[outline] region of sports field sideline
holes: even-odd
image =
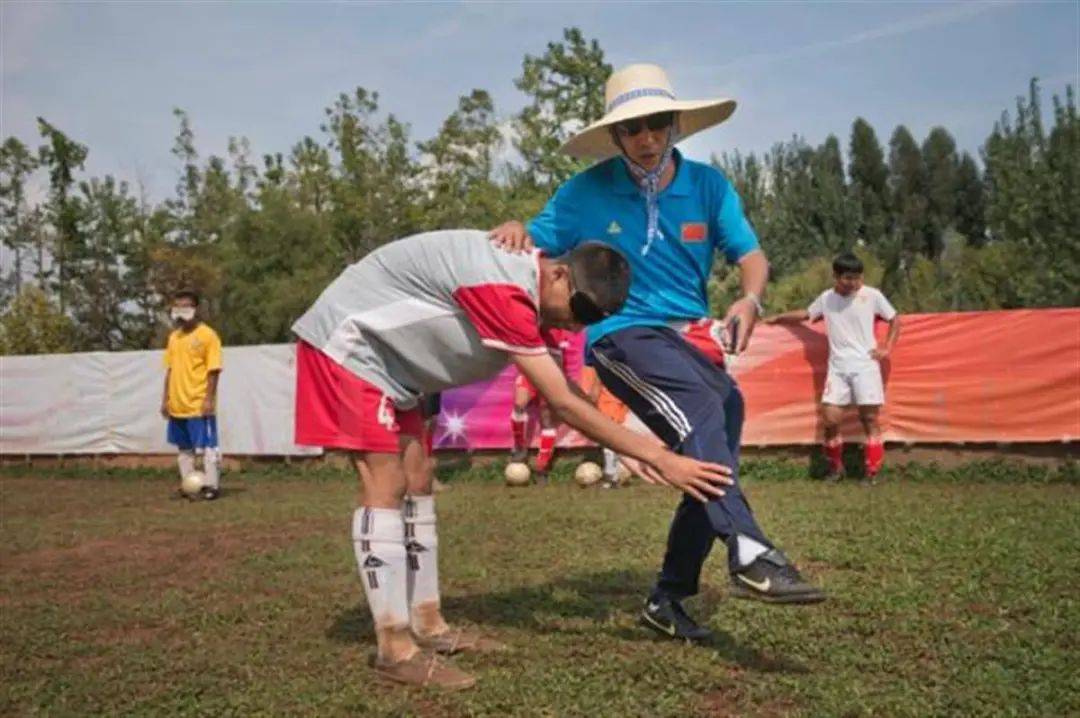
[[[706,649],[659,641],[635,624],[661,550],[675,493],[641,485],[618,491],[581,490],[569,483],[565,463],[552,487],[510,490],[499,484],[497,467],[443,472],[450,489],[439,496],[444,606],[450,619],[481,625],[513,648],[509,653],[458,659],[479,680],[476,690],[455,694],[384,687],[373,680],[371,629],[347,536],[355,483],[345,470],[266,466],[225,476],[222,501],[191,503],[175,498],[174,470],[2,469],[2,519],[3,715],[462,715],[638,716],[913,715],[1076,715],[1080,710],[1077,577],[1080,565],[1080,475],[1074,463],[1052,468],[986,462],[948,470],[914,465],[892,469],[881,487],[829,486],[802,478],[806,468],[795,462],[756,461],[745,466],[749,495],[759,516],[804,570],[827,587],[832,599],[820,606],[784,609],[729,599],[722,555],[709,560],[706,591],[690,605],[721,638]]]

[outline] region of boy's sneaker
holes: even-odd
[[[220,495],[220,489],[208,486],[204,486],[199,492],[202,499],[207,500],[216,500]]]
[[[601,488],[608,489],[615,489],[619,488],[619,484],[618,477],[612,475],[604,474],[600,484]]]
[[[510,457],[510,463],[527,463],[529,452],[528,448],[516,448],[512,450]]]
[[[748,566],[731,574],[733,593],[736,597],[774,603],[809,604],[826,600],[826,595],[821,589],[806,582],[801,576],[796,567],[789,562],[782,552],[774,548],[759,557]]]
[[[428,686],[449,690],[460,690],[472,687],[476,681],[474,677],[462,671],[436,654],[424,651],[417,651],[411,659],[388,664],[376,658],[374,667],[375,673],[381,678],[400,684],[423,687]]]
[[[549,472],[546,470],[542,470],[536,469],[533,474],[535,484],[539,486],[547,486],[549,483]]]
[[[829,466],[823,478],[826,483],[838,483],[844,478],[845,474],[843,467]]]
[[[709,630],[699,625],[685,612],[679,601],[663,596],[652,596],[647,600],[641,615],[641,623],[665,637],[692,642],[700,642],[709,640],[712,635]]]

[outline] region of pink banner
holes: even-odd
[[[903,315],[901,337],[893,356],[883,365],[887,400],[881,417],[888,441],[947,443],[1076,441],[1080,436],[1080,308]],[[758,326],[748,351],[736,359],[731,369],[747,400],[746,445],[812,444],[820,439],[818,403],[826,378],[827,348],[823,322],[807,326]],[[509,419],[515,370],[509,368],[494,380],[445,393],[435,446],[441,449],[508,449],[511,443]],[[580,435],[563,427],[560,431],[562,447],[587,444]],[[852,410],[843,431],[845,435],[857,439],[862,433]],[[576,377],[581,365],[581,339],[571,352],[570,371]]]

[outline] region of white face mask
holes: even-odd
[[[183,321],[184,322],[191,321],[195,316],[195,308],[191,307],[173,307],[170,312],[171,319],[175,322]]]

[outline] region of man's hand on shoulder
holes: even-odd
[[[489,237],[501,248],[511,252],[518,253],[527,252],[533,250],[534,244],[525,227],[522,223],[516,220],[511,220],[496,227],[489,232]]]

